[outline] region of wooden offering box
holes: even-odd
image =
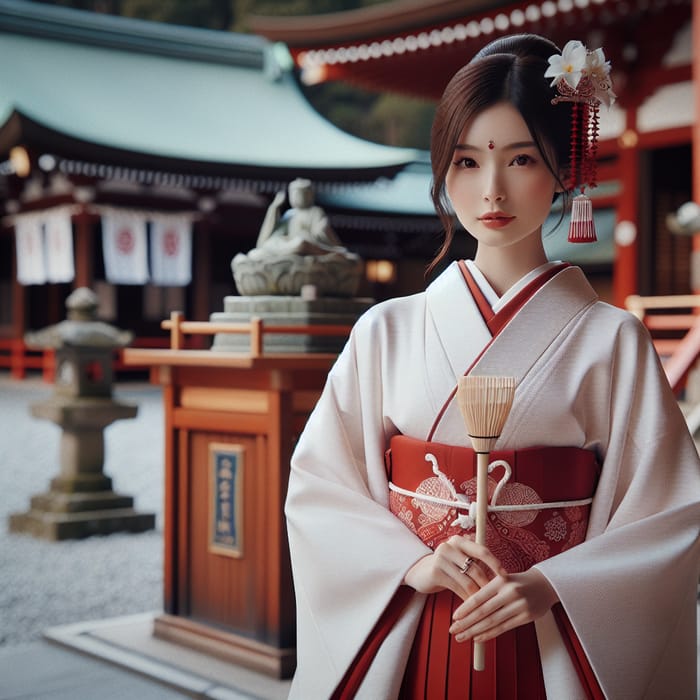
[[[280,678],[290,678],[295,668],[295,605],[283,509],[289,473],[289,463],[294,444],[318,398],[336,356],[329,354],[262,354],[262,338],[264,332],[290,332],[289,328],[262,328],[260,321],[249,324],[188,323],[177,315],[163,326],[171,330],[171,350],[126,349],[124,355],[125,364],[151,366],[151,380],[162,385],[165,417],[164,613],[155,620],[154,634]],[[181,349],[183,333],[248,332],[251,336],[250,354]],[[320,333],[348,334],[349,327],[321,327]],[[313,333],[316,327],[305,327],[305,332]]]

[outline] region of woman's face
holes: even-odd
[[[446,177],[446,190],[458,218],[467,231],[476,238],[480,246],[520,249],[521,245],[541,246],[541,227],[550,210],[554,193],[559,189],[555,178],[548,167],[520,113],[510,103],[502,102],[483,110],[463,129]]]

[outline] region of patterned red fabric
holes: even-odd
[[[457,644],[448,632],[453,611],[461,602],[450,591],[428,596],[405,675],[401,696],[402,700],[425,700],[438,697],[447,700],[470,698],[506,700],[546,698],[534,624],[523,626],[486,644],[486,670],[472,671],[472,643]],[[594,493],[599,471],[593,452],[572,447],[547,447],[491,453],[491,461],[504,460],[510,464],[513,474],[501,491],[498,501],[500,505],[577,500],[591,497]],[[487,525],[487,544],[509,572],[525,571],[534,564],[582,542],[585,536],[590,506],[569,506],[540,510],[490,512]],[[454,499],[447,478],[455,490],[473,500],[475,496],[476,456],[471,449],[417,440],[402,435],[392,439],[388,466],[393,483],[408,490],[450,500]],[[458,509],[391,492],[390,505],[392,512],[433,549],[452,535],[474,532],[454,523]],[[493,494],[497,482],[504,474],[504,467],[496,467],[489,479],[489,499]],[[425,460],[426,452],[435,456],[440,474],[434,473],[431,463]]]

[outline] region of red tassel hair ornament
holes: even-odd
[[[552,104],[563,102],[572,103],[572,121],[568,188],[571,192],[578,187],[581,193],[573,199],[568,241],[574,243],[588,243],[597,241],[593,216],[593,209],[590,197],[585,192],[587,188],[596,188],[596,167],[599,127],[599,107],[602,102],[610,106],[616,97],[613,91],[610,76],[610,63],[606,61],[602,49],[590,51],[579,41],[569,41],[560,54],[555,54],[549,58],[549,66],[544,76],[552,79],[551,86],[556,88],[557,94],[552,100]]]

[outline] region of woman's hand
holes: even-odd
[[[559,600],[556,593],[546,577],[534,567],[525,572],[514,574],[499,574],[467,599],[453,613],[453,623],[449,631],[460,642],[472,639],[477,642],[484,642],[494,638],[506,631],[539,619]]]
[[[434,552],[422,558],[407,571],[403,582],[419,592],[428,594],[446,590],[450,590],[464,600],[475,593],[495,575],[508,575],[497,558],[485,547],[477,544],[467,536],[455,535],[438,545]],[[472,560],[465,572],[461,571],[468,559]]]

